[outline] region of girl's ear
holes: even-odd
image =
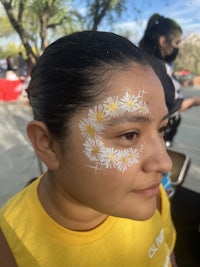
[[[160,47],[165,48],[167,44],[166,38],[163,34],[163,36],[160,36],[159,39],[159,43]]]
[[[38,156],[45,164],[50,170],[56,170],[58,169],[60,164],[59,159],[58,151],[56,148],[57,145],[51,135],[47,127],[44,123],[39,121],[33,120],[28,124],[27,129],[27,133],[30,140]]]

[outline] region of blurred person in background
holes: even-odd
[[[12,57],[11,56],[10,54],[7,58],[7,69],[8,71],[12,71],[14,68],[14,61]]]
[[[168,126],[165,132],[165,140],[167,146],[171,146],[174,137],[180,124],[181,120],[180,112],[184,111],[194,106],[200,105],[200,97],[195,97],[184,99],[180,91],[181,86],[174,76],[174,72],[173,63],[176,58],[178,54],[179,48],[178,48],[181,41],[182,35],[182,29],[180,25],[174,20],[170,18],[162,16],[158,14],[153,14],[149,19],[148,23],[143,36],[139,43],[139,46],[148,53],[164,62],[166,67],[167,72],[171,78],[175,88],[175,99],[179,99],[182,103],[180,107],[179,111],[171,115]]]
[[[23,56],[22,52],[19,52],[17,58],[17,73],[18,77],[24,77],[25,75],[25,60]]]

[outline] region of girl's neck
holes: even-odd
[[[38,193],[39,199],[41,204],[50,217],[63,227],[76,231],[87,231],[95,228],[105,221],[108,215],[99,212],[95,210],[73,200],[70,196],[66,194],[64,195],[55,184],[51,182],[53,180],[48,178],[48,174],[46,174],[39,184]]]

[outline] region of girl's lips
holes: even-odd
[[[147,188],[139,190],[134,190],[134,194],[135,193],[143,195],[151,196],[155,196],[159,194],[159,185],[161,184],[156,184],[154,185],[153,185]]]

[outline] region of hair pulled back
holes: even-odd
[[[31,81],[27,90],[29,98],[33,111],[34,119],[44,122],[53,136],[57,138],[63,138],[68,132],[68,126],[70,119],[76,112],[82,108],[91,106],[91,104],[102,97],[102,93],[107,91],[109,82],[112,78],[112,74],[116,74],[117,71],[123,71],[135,62],[143,65],[150,64],[142,51],[137,47],[125,38],[112,33],[92,31],[84,31],[71,34],[59,39],[50,45],[46,49],[39,59],[32,73]]]
[[[160,51],[159,38],[161,36],[165,36],[168,43],[169,41],[169,44],[178,33],[182,33],[182,30],[179,24],[174,20],[173,19],[162,16],[156,13],[151,16],[149,20],[143,37],[139,43],[139,46],[145,50],[147,52],[157,57],[158,58],[162,59],[162,56]]]

